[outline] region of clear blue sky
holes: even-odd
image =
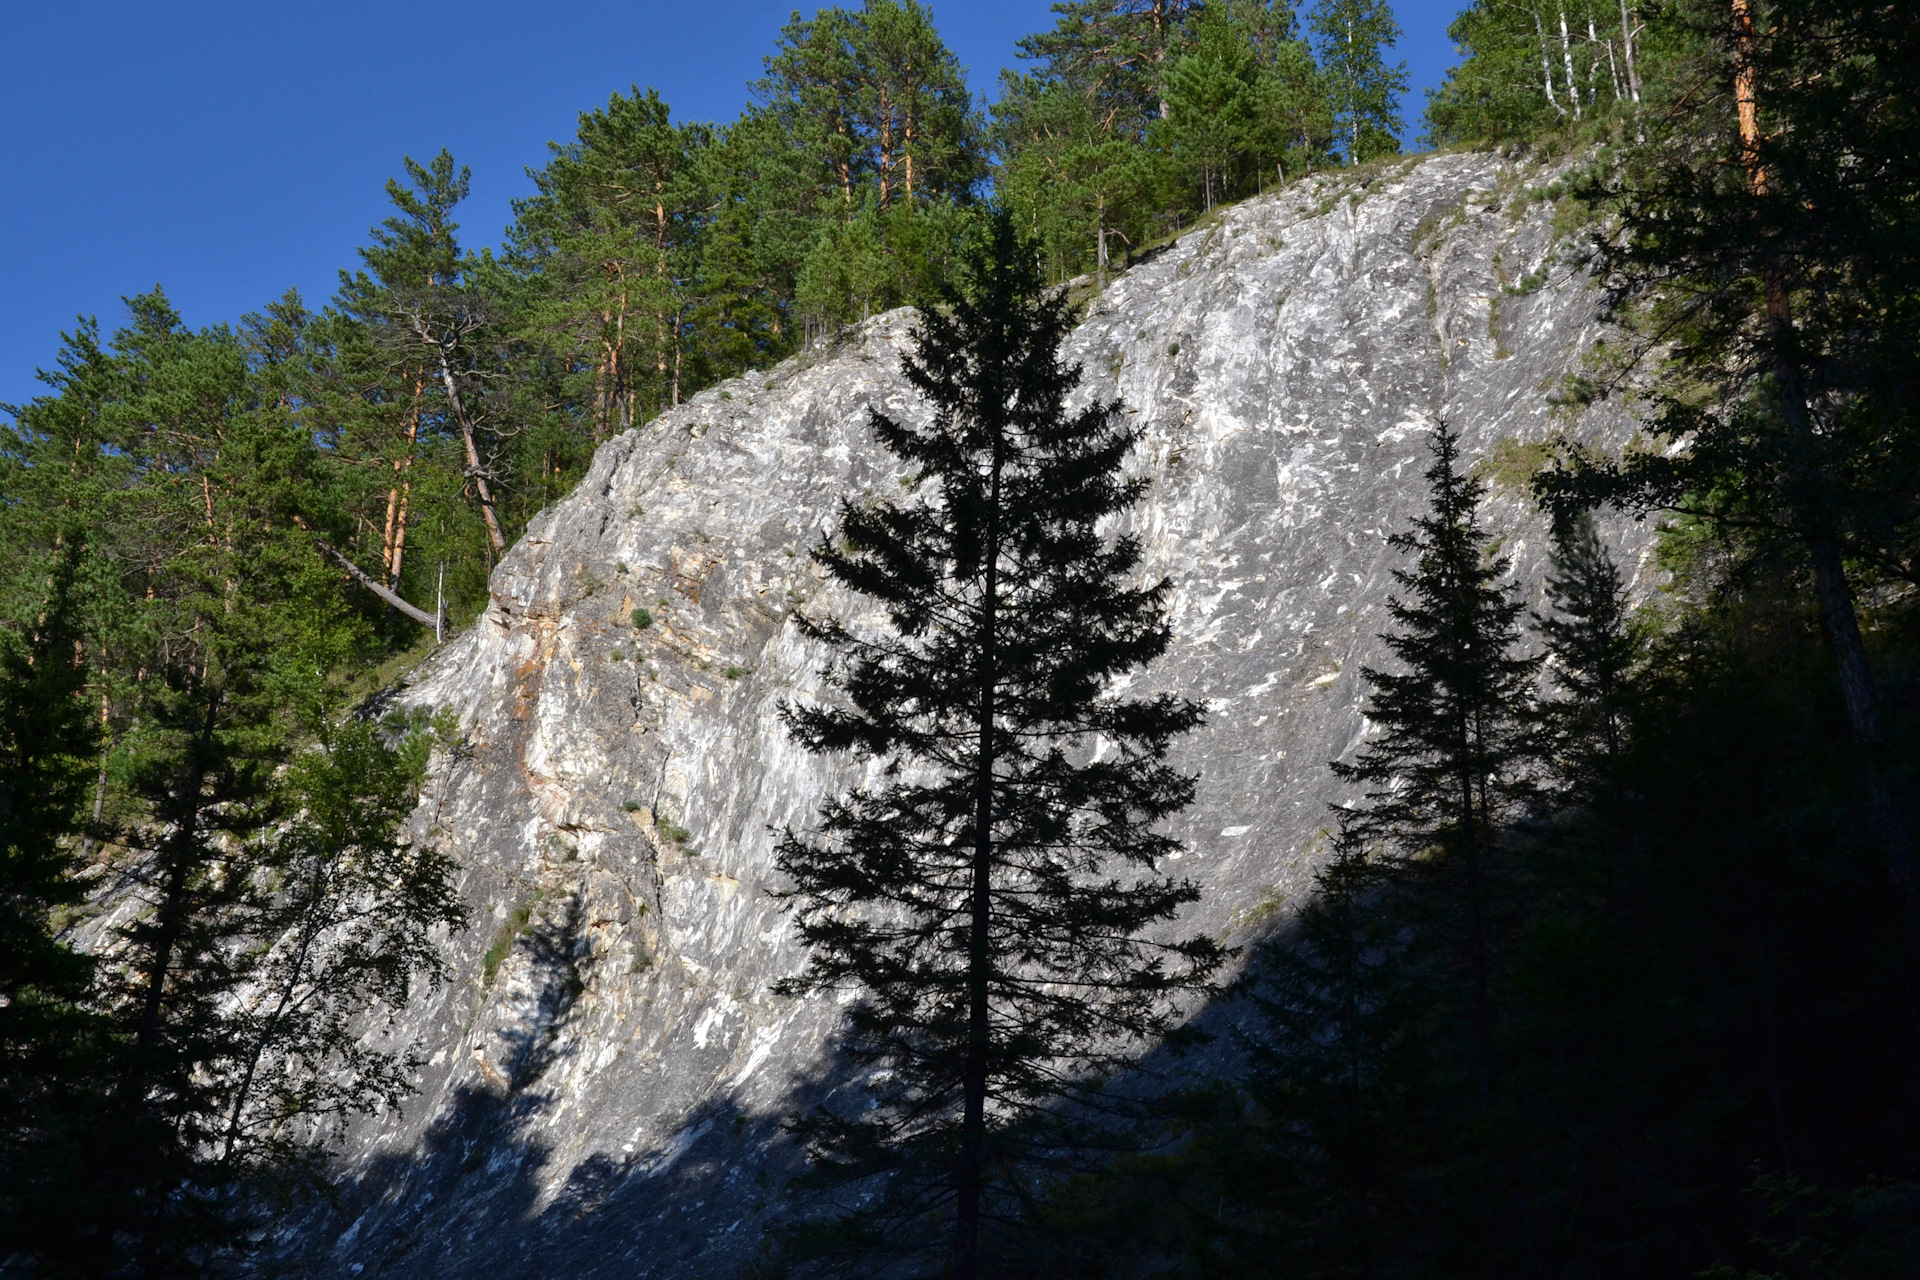
[[[473,170],[472,196],[461,212],[466,244],[495,244],[509,217],[509,200],[531,190],[524,169],[544,163],[546,142],[571,138],[578,113],[633,84],[657,86],[680,118],[727,120],[739,112],[793,0],[544,0],[540,4],[485,0],[0,0],[0,403],[20,403],[39,392],[33,370],[52,364],[59,336],[77,314],[95,314],[109,330],[124,318],[121,297],[160,284],[193,326],[233,319],[296,285],[314,306],[326,301],[369,227],[384,215],[383,183],[409,154],[424,159],[445,146]],[[1000,68],[1014,63],[1017,37],[1050,25],[1049,0],[929,0],[943,34],[969,69],[976,92],[991,95]],[[1465,0],[1395,0],[1414,89],[1406,108],[1411,121],[1453,57],[1443,29]]]

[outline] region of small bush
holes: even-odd
[[[632,610],[631,622],[635,628],[644,629],[650,626],[653,621],[652,613],[647,609],[643,607]]]
[[[492,985],[499,967],[509,955],[513,945],[519,936],[529,931],[532,907],[529,903],[516,908],[510,912],[493,939],[483,958],[483,982],[487,987]]]
[[[625,660],[625,655],[622,650],[616,649],[611,652],[610,656],[613,661],[617,662]]]
[[[639,811],[642,807],[637,801],[628,800],[621,805],[622,810],[630,813]]]
[[[750,668],[734,665],[729,665],[724,672],[725,677],[730,680],[737,680],[751,673]]]
[[[660,834],[673,843],[683,845],[690,839],[691,833],[687,828],[680,826],[665,818],[657,818],[655,825]]]
[[[618,573],[624,575],[630,573],[629,566],[622,560],[616,562],[616,569]]]

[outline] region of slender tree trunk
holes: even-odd
[[[673,320],[673,360],[671,390],[671,402],[673,407],[678,407],[681,400],[681,381],[683,346],[683,310],[676,309]]]
[[[610,430],[615,413],[613,390],[613,369],[617,356],[617,345],[603,335],[612,330],[614,323],[613,312],[602,309],[602,358],[595,363],[594,387],[595,407],[592,435],[596,447]]]
[[[397,511],[393,529],[392,551],[388,566],[387,579],[389,590],[398,593],[401,581],[410,510],[410,467],[416,452],[424,392],[424,374],[416,379],[413,411],[409,422],[406,456],[395,465],[401,474]],[[390,605],[386,614],[386,623],[391,626],[393,611]]]
[[[1887,859],[1889,874],[1903,894],[1911,896],[1916,888],[1908,818],[1881,778],[1878,758],[1883,741],[1875,685],[1847,576],[1840,537],[1834,526],[1822,480],[1819,450],[1801,367],[1793,356],[1796,347],[1788,285],[1777,266],[1766,267],[1765,283],[1772,365],[1779,407],[1789,431],[1792,501],[1799,534],[1811,561],[1822,628],[1832,650],[1851,733],[1867,758],[1869,801]],[[1742,160],[1750,193],[1757,199],[1770,193],[1770,176],[1762,160],[1757,101],[1756,34],[1750,0],[1731,0],[1735,45],[1735,99]]]
[[[80,854],[80,863],[85,866],[95,845],[104,809],[104,797],[108,779],[108,765],[113,743],[109,735],[110,713],[109,695],[103,691],[101,697],[100,722],[101,729],[100,740],[101,756],[91,813],[91,822],[82,840]]]
[[[1641,101],[1641,90],[1634,49],[1634,30],[1631,11],[1626,0],[1620,0],[1622,29],[1622,47],[1629,91],[1632,100],[1637,106]]]
[[[904,190],[909,206],[913,203],[914,192],[913,143],[915,128],[912,114],[910,108],[905,117],[902,156],[904,171]]]
[[[1481,800],[1476,801],[1475,780],[1470,770],[1463,770],[1460,776],[1464,814],[1462,848],[1465,858],[1468,922],[1468,961],[1472,986],[1472,1013],[1476,1054],[1476,1083],[1483,1109],[1491,1104],[1497,1087],[1493,1061],[1493,1019],[1491,985],[1491,948],[1488,931],[1484,859],[1490,839],[1490,819],[1485,801],[1486,779],[1480,779]]]
[[[1170,110],[1166,95],[1166,54],[1169,37],[1169,16],[1166,0],[1154,0],[1151,13],[1154,35],[1154,49],[1152,55],[1155,65],[1157,105],[1159,118],[1163,121],[1170,119]]]
[[[406,520],[405,473],[409,470],[417,440],[424,390],[424,371],[416,375],[416,382],[406,437],[405,454],[392,462],[397,481],[390,489],[382,545],[382,566],[390,585],[398,587],[401,549],[404,545]]]
[[[1574,117],[1577,121],[1582,117],[1582,113],[1571,54],[1571,41],[1564,6],[1558,10],[1560,29],[1560,34],[1566,79],[1567,94],[1571,102]]]
[[[1736,111],[1743,165],[1750,194],[1764,196],[1769,190],[1769,177],[1761,161],[1760,150],[1761,139],[1757,111],[1756,33],[1749,0],[1730,0],[1735,40],[1735,76],[1734,80]]]
[[[892,144],[892,120],[890,95],[884,83],[880,88],[878,113],[879,129],[879,174],[880,178],[879,207],[885,210],[890,195],[893,163]]]
[[[1106,286],[1109,260],[1105,219],[1106,201],[1103,193],[1097,200],[1096,207],[1097,279],[1102,290]]]
[[[848,138],[845,119],[836,119],[836,131],[840,138],[842,154],[837,166],[843,193],[843,205],[849,212],[851,208],[851,144]]]
[[[970,903],[970,925],[967,981],[969,1004],[968,1037],[963,1076],[963,1117],[956,1219],[957,1280],[977,1280],[979,1273],[979,1239],[984,1187],[985,1107],[991,1050],[990,999],[992,955],[990,935],[993,849],[996,689],[999,510],[1003,441],[996,433],[988,493],[988,524],[984,552],[984,593],[982,610],[974,858]]]
[[[1619,101],[1623,97],[1618,68],[1611,40],[1607,40],[1605,46],[1614,101]],[[1588,13],[1589,49],[1602,43],[1597,35],[1595,22],[1590,7]],[[1595,91],[1592,87],[1597,77],[1598,59],[1592,56],[1590,51],[1590,102],[1595,98]]]
[[[1566,112],[1557,99],[1553,84],[1553,76],[1550,55],[1550,47],[1537,6],[1533,11],[1540,48],[1543,76],[1543,89],[1550,106],[1560,115],[1565,116]]]
[[[463,437],[467,461],[482,507],[491,546],[495,554],[504,554],[505,546],[495,509],[494,501],[477,453],[472,422],[466,410],[444,348],[436,340],[435,345],[442,380]],[[423,339],[433,341],[422,332]]]
[[[398,591],[401,580],[410,504],[410,476],[406,476],[402,481],[393,555],[388,577],[389,590]]]
[[[609,421],[610,427],[616,416],[621,431],[631,428],[633,411],[633,391],[629,374],[629,363],[625,359],[625,325],[630,306],[628,279],[622,270],[619,294],[619,307],[614,324],[615,339],[610,358],[610,387],[612,399]]]

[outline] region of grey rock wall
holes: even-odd
[[[286,1224],[281,1255],[327,1275],[723,1276],[749,1255],[790,1155],[777,1135],[780,1115],[824,1081],[838,1006],[831,999],[779,1000],[768,987],[802,963],[787,922],[768,895],[773,827],[806,823],[827,792],[855,780],[847,764],[808,757],[787,740],[775,717],[780,700],[817,694],[822,655],[797,633],[796,613],[863,608],[825,585],[806,555],[843,500],[898,494],[897,470],[866,431],[869,407],[912,419],[921,412],[897,371],[913,316],[892,312],[829,348],[720,386],[602,447],[579,489],[540,518],[495,572],[487,613],[419,671],[404,700],[457,710],[470,746],[438,766],[417,822],[460,859],[475,925],[448,942],[459,977],[399,1020],[431,1058],[408,1108],[357,1130],[345,1154],[342,1205]],[[1394,556],[1385,538],[1422,508],[1426,431],[1443,414],[1498,482],[1486,516],[1515,560],[1518,588],[1537,604],[1545,538],[1514,483],[1535,446],[1557,431],[1618,444],[1632,427],[1616,407],[1559,417],[1548,399],[1601,333],[1592,285],[1560,260],[1547,206],[1515,197],[1544,176],[1484,155],[1448,155],[1405,165],[1370,181],[1327,177],[1233,208],[1111,283],[1070,341],[1090,395],[1119,398],[1145,429],[1134,464],[1152,483],[1133,519],[1153,573],[1172,577],[1175,646],[1139,683],[1206,699],[1212,720],[1180,749],[1200,778],[1198,803],[1178,822],[1184,869],[1207,888],[1189,924],[1240,943],[1259,936],[1309,886],[1336,790],[1325,765],[1362,741],[1362,664],[1377,663]]]

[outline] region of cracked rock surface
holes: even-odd
[[[730,381],[602,447],[575,493],[539,517],[494,573],[490,608],[418,672],[402,700],[457,711],[468,746],[437,764],[415,823],[460,860],[473,926],[449,941],[456,979],[401,1014],[393,1034],[416,1039],[428,1062],[406,1110],[360,1125],[342,1155],[342,1202],[285,1225],[277,1252],[302,1270],[337,1276],[722,1276],[751,1257],[792,1156],[779,1133],[780,1116],[830,1080],[834,999],[780,1000],[768,988],[803,960],[769,888],[774,828],[807,824],[825,795],[858,779],[849,763],[811,757],[789,741],[775,714],[782,699],[819,697],[823,654],[797,632],[795,614],[866,608],[826,584],[807,556],[840,503],[900,495],[899,470],[868,434],[868,409],[924,420],[898,369],[914,316],[896,311],[777,368]],[[1145,430],[1132,464],[1151,480],[1133,519],[1152,574],[1172,577],[1173,649],[1136,683],[1205,699],[1212,715],[1177,754],[1199,777],[1198,802],[1171,827],[1188,845],[1179,867],[1207,890],[1186,924],[1242,944],[1257,939],[1310,884],[1338,791],[1325,762],[1352,754],[1364,735],[1362,667],[1387,660],[1378,638],[1399,557],[1385,540],[1425,507],[1426,432],[1443,415],[1495,485],[1484,516],[1514,560],[1516,588],[1538,609],[1546,543],[1523,481],[1555,433],[1617,446],[1633,427],[1619,406],[1556,410],[1550,398],[1604,332],[1593,283],[1564,261],[1549,207],[1521,194],[1548,177],[1484,154],[1424,158],[1362,181],[1338,174],[1230,208],[1110,284],[1068,343],[1089,395],[1119,399]],[[1645,534],[1617,527],[1625,568],[1639,572]]]

